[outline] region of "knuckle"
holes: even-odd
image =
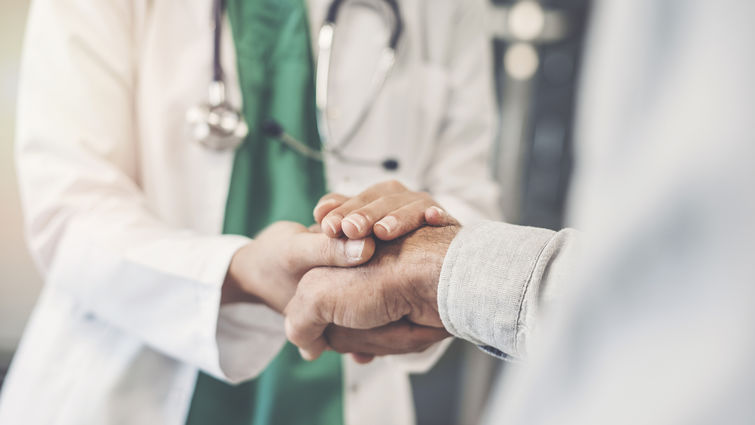
[[[288,340],[293,344],[298,346],[302,346],[306,345],[308,341],[305,340],[304,333],[299,328],[294,325],[286,332]]]
[[[424,200],[432,201],[433,200],[432,196],[429,192],[423,191],[417,191],[419,192],[414,192],[422,199],[426,199]]]
[[[396,192],[406,191],[406,189],[403,184],[401,184],[398,180],[392,179],[385,182],[385,185],[388,190]]]
[[[352,214],[358,214],[365,218],[368,222],[374,222],[373,218],[374,214],[372,210],[368,207],[363,207],[353,212]]]
[[[411,202],[412,198],[410,193],[406,192],[402,193],[392,193],[388,195],[383,198],[386,203],[390,205],[405,205]]]
[[[353,209],[356,207],[362,206],[370,202],[374,195],[370,191],[366,191],[357,195],[352,199],[350,203],[351,209]]]
[[[298,346],[306,345],[311,343],[312,337],[307,331],[307,326],[311,320],[311,316],[309,312],[311,307],[299,305],[297,309],[289,313],[289,316],[286,322],[286,326],[285,330],[286,336],[292,343]]]
[[[338,247],[341,243],[340,239],[328,238],[325,242],[320,245],[319,250],[320,250],[319,254],[321,259],[328,264],[324,265],[330,265],[338,259]]]
[[[300,281],[297,288],[296,298],[298,302],[297,305],[301,314],[311,312],[316,304],[318,304],[321,297],[320,278],[317,273],[318,269],[314,269],[304,275]]]
[[[335,208],[326,215],[326,218],[337,219],[335,220],[340,220],[344,217],[344,213],[347,209],[347,206],[344,204],[341,205]]]
[[[285,323],[285,330],[286,336],[293,344],[298,345],[304,343],[301,329],[297,322],[298,322],[298,314],[294,312],[289,315]]]

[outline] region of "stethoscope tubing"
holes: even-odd
[[[333,43],[339,11],[345,0],[333,0],[327,10],[325,20],[318,34],[318,57],[315,73],[315,89],[316,123],[322,146],[322,150],[313,149],[285,132],[281,125],[272,120],[263,124],[263,134],[276,139],[306,157],[319,161],[324,161],[327,154],[339,160],[356,165],[379,165],[388,170],[398,169],[398,162],[392,158],[381,161],[353,158],[344,155],[342,151],[352,141],[365,122],[383,89],[395,62],[396,50],[403,31],[403,23],[400,9],[396,0],[382,0],[388,7],[393,18],[391,31],[389,39],[381,54],[368,94],[353,123],[346,129],[338,144],[333,144],[328,115],[328,90]],[[213,7],[213,67],[210,103],[225,103],[225,84],[221,56],[222,22],[227,0],[215,0]]]
[[[339,11],[345,0],[334,0],[328,8],[324,23],[318,34],[318,46],[319,50],[316,68],[316,97],[317,127],[324,150],[334,153],[344,150],[354,139],[359,130],[363,126],[383,89],[386,82],[395,63],[396,49],[403,30],[403,23],[400,10],[396,0],[382,0],[388,7],[393,19],[388,24],[392,26],[388,42],[381,54],[367,94],[366,100],[358,111],[354,121],[348,126],[338,141],[334,141],[333,133],[330,128],[329,109],[329,86],[332,50]]]

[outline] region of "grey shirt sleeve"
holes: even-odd
[[[487,348],[487,351],[503,357],[521,358],[526,354],[527,340],[537,322],[538,310],[552,299],[564,279],[569,275],[574,263],[578,236],[574,230],[568,229],[557,232],[545,229],[520,226],[496,222],[484,222],[473,226],[463,228],[450,245],[441,272],[438,290],[438,303],[441,320],[451,334]]]

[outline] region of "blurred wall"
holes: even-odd
[[[13,146],[15,115],[15,104],[18,75],[19,59],[28,4],[28,0],[1,0],[0,5],[0,369],[5,365],[18,342],[26,321],[41,287],[41,280],[29,256],[24,240],[21,215],[13,159]]]

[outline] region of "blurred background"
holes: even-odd
[[[552,228],[560,228],[571,165],[571,139],[576,84],[588,11],[588,0],[503,1],[491,0],[487,24],[494,56],[494,69],[499,110],[499,126],[492,166],[504,190],[502,207],[508,222]],[[41,286],[41,281],[26,250],[13,161],[15,105],[19,60],[29,0],[3,0],[0,6],[0,385]],[[485,355],[469,344],[456,342],[431,373],[413,378],[419,425],[474,424],[499,368],[505,365]]]
[[[19,59],[28,4],[28,0],[4,0],[0,6],[0,384],[6,367],[17,344],[26,321],[41,287],[41,281],[26,250],[22,228],[22,221],[13,162],[13,143],[15,116],[15,103],[18,74]]]

